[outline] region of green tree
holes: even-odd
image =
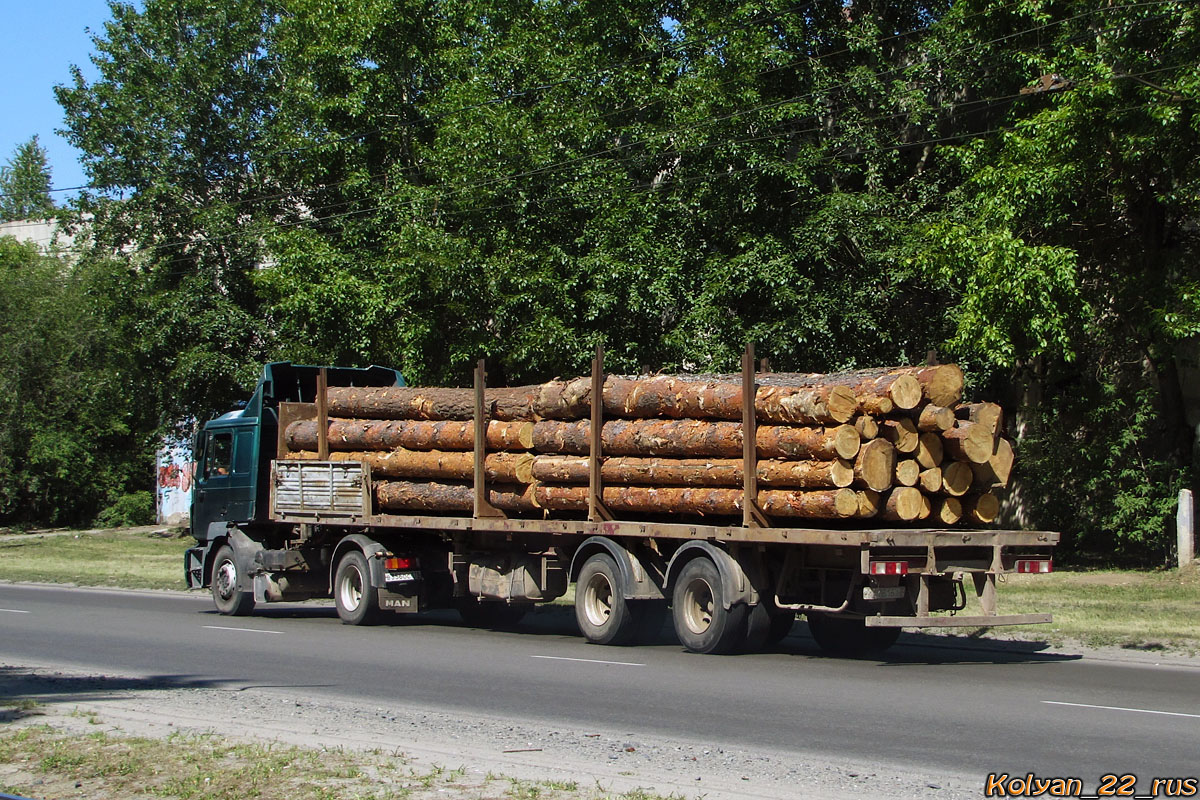
[[[35,134],[31,139],[17,147],[6,166],[0,169],[0,221],[49,218],[53,213],[55,208],[51,195],[51,175],[46,151],[40,144]]]

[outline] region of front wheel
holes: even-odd
[[[361,551],[353,550],[344,555],[338,565],[334,580],[334,597],[339,618],[346,624],[355,625],[368,625],[378,621],[378,589],[371,585],[368,561]]]
[[[726,609],[722,603],[723,582],[714,563],[706,558],[695,558],[683,567],[675,584],[672,601],[672,617],[676,634],[682,646],[694,652],[713,654],[726,654],[734,651],[744,636],[747,607],[741,603]]]
[[[253,592],[239,591],[237,587],[239,576],[233,547],[223,544],[218,550],[213,562],[210,588],[215,606],[221,615],[236,616],[245,616],[251,613],[255,605]]]
[[[833,655],[853,657],[875,656],[884,652],[896,642],[901,632],[901,628],[885,627],[867,627],[862,618],[844,617],[816,612],[811,612],[807,614],[810,631],[814,639],[822,650]]]

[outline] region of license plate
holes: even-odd
[[[863,596],[864,600],[873,601],[882,601],[902,599],[906,596],[906,587],[875,587],[865,586],[863,589]]]
[[[417,579],[414,573],[410,572],[400,572],[398,573],[387,573],[385,577],[387,583],[398,582],[410,582]]]

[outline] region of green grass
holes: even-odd
[[[22,535],[0,536],[0,580],[66,583],[90,586],[108,586],[125,588],[184,589],[183,552],[194,543],[194,539],[154,533],[147,529],[117,529],[97,532],[63,533],[55,532],[39,536]]]
[[[267,800],[404,800],[410,798],[533,800],[670,800],[639,790],[628,793],[612,793],[599,789],[584,789],[573,783],[508,779],[492,775],[469,777],[465,769],[414,768],[407,760],[377,752],[361,753],[289,746],[276,743],[234,743],[215,735],[174,734],[164,739],[125,736],[99,731],[84,735],[69,733],[44,724],[3,731],[0,741],[0,763],[8,768],[0,779],[0,791],[31,796],[137,797],[146,800],[241,800],[246,797]]]
[[[1051,612],[1054,616],[1052,624],[995,630],[996,635],[1015,634],[1027,639],[1045,639],[1057,643],[1072,639],[1090,646],[1116,646],[1130,649],[1200,651],[1200,570],[1194,566],[1184,570],[1137,571],[1121,570],[1059,572],[1048,575],[1009,576],[997,589],[1001,613]]]

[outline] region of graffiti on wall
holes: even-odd
[[[179,525],[188,523],[195,466],[190,448],[185,444],[166,445],[157,452],[157,486],[156,490],[157,518],[159,524]]]

